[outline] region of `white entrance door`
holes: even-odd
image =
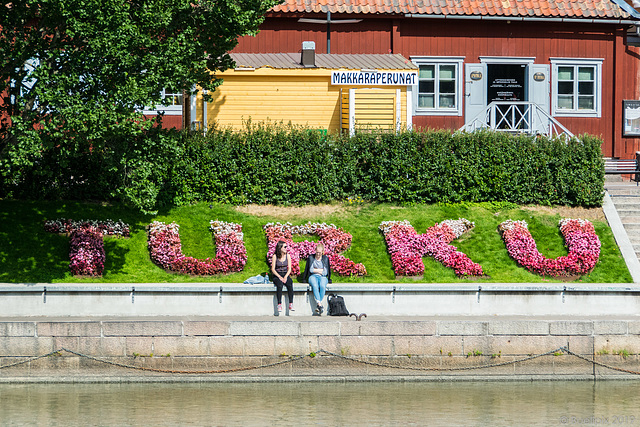
[[[465,64],[465,123],[469,123],[479,114],[485,109],[487,104],[486,99],[486,87],[485,64]]]
[[[535,64],[530,67],[531,71],[529,74],[529,99],[537,105],[542,110],[549,115],[550,111],[550,66],[542,64]],[[533,121],[532,125],[534,132],[545,134],[549,134],[550,121],[542,114],[541,115],[537,110],[533,116]]]

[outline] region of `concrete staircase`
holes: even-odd
[[[640,186],[635,182],[624,181],[618,176],[607,176],[605,182],[605,188],[611,198],[619,217],[633,247],[635,254],[640,257]]]

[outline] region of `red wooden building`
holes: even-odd
[[[511,127],[545,133],[554,127],[565,128],[573,134],[589,133],[603,137],[603,155],[610,157],[633,157],[640,148],[640,101],[638,79],[640,14],[622,0],[541,1],[537,0],[494,0],[490,1],[452,0],[288,0],[269,11],[257,37],[242,37],[234,53],[267,53],[300,52],[303,41],[314,41],[317,53],[346,54],[401,54],[419,67],[419,83],[411,88],[411,111],[413,126],[420,128],[473,128],[479,125],[503,129]]]

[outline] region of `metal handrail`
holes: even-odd
[[[540,134],[548,136],[564,136],[570,138],[574,136],[568,129],[551,116],[536,103],[527,101],[493,101],[481,112],[458,130],[470,132],[483,129],[489,129],[500,132],[517,133],[523,133],[533,135]],[[533,123],[540,123],[543,125],[536,128]]]

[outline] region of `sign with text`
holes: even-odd
[[[417,85],[418,81],[418,75],[416,71],[390,71],[386,72],[380,71],[371,72],[363,71],[332,71],[331,80],[331,85],[370,86],[400,86]]]
[[[494,101],[524,101],[525,97],[524,88],[525,84],[526,68],[519,64],[488,64],[488,98],[489,102]]]
[[[636,100],[623,100],[623,136],[640,136],[640,101]]]

